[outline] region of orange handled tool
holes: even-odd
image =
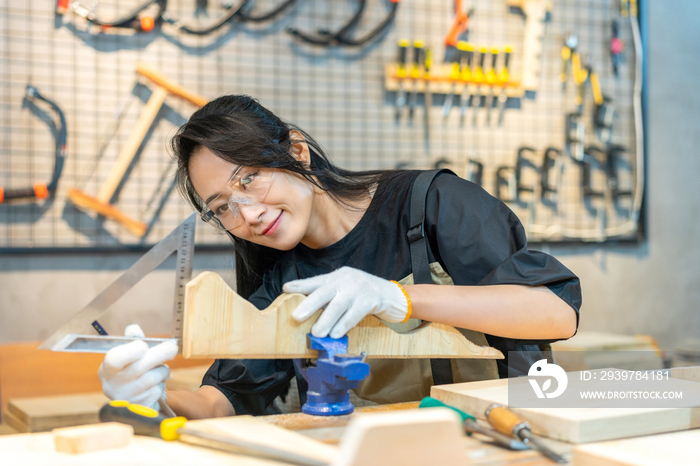
[[[568,461],[560,455],[554,452],[543,444],[533,436],[528,423],[522,420],[514,413],[503,406],[498,404],[492,404],[485,410],[485,416],[488,422],[500,433],[520,439],[525,443],[529,444],[550,459],[558,463],[568,463]]]

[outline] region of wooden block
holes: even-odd
[[[183,355],[187,358],[306,358],[315,356],[317,352],[307,349],[306,337],[321,311],[300,324],[292,318],[292,312],[306,297],[300,294],[282,294],[266,309],[261,311],[233,291],[220,276],[212,272],[203,272],[186,286],[183,338]],[[366,353],[369,358],[457,358],[502,359],[502,354],[497,350],[487,346],[479,346],[468,340],[455,328],[440,324],[429,324],[405,334],[396,333],[374,316],[368,316],[357,326],[348,332],[348,353]]]
[[[446,408],[425,409],[357,415],[350,423],[345,434],[341,440],[339,456],[332,466],[384,466],[389,464],[404,465],[421,465],[460,466],[466,463],[467,458],[463,445],[463,435],[461,429],[461,419],[457,413]]]
[[[12,399],[8,403],[7,414],[13,416],[27,427],[30,432],[48,431],[55,428],[99,423],[98,413],[101,407],[109,401],[107,397],[101,393],[93,393],[91,394],[63,395],[58,396]]]
[[[650,342],[648,336],[638,335],[626,335],[602,332],[586,331],[579,331],[575,336],[567,340],[553,343],[551,348],[555,351],[607,351],[622,350],[631,351],[657,349]]]
[[[52,430],[56,451],[75,454],[120,447],[128,445],[133,437],[134,431],[132,426],[115,422],[111,422],[87,426],[69,427],[56,429]]]
[[[700,464],[697,447],[700,442],[700,429],[688,431],[606,442],[576,446],[573,450],[573,466],[687,466]]]
[[[520,417],[531,424],[533,433],[558,440],[574,443],[584,443],[669,432],[700,427],[700,407],[692,408],[512,408]],[[493,402],[508,406],[508,379],[494,380],[437,386],[431,387],[431,396],[482,419],[486,408]],[[700,392],[700,384],[683,380],[671,380],[664,390],[679,390],[692,396]],[[578,390],[577,382],[580,378],[577,373],[570,373],[567,390]]]

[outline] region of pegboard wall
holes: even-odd
[[[436,67],[445,57],[444,37],[455,17],[453,0],[402,0],[393,23],[374,41],[364,47],[320,47],[301,42],[286,31],[291,26],[311,33],[320,29],[335,30],[351,17],[359,2],[352,0],[300,0],[277,19],[260,23],[233,21],[205,37],[186,34],[165,23],[150,31],[100,30],[73,14],[56,15],[54,0],[1,1],[0,12],[0,185],[7,190],[49,180],[53,169],[56,125],[46,104],[24,98],[28,83],[60,106],[67,120],[68,139],[65,164],[55,197],[47,200],[0,202],[0,250],[135,249],[156,243],[192,212],[173,187],[175,166],[167,150],[170,138],[196,108],[182,99],[167,97],[112,202],[119,210],[149,226],[145,235],[139,238],[114,221],[76,208],[66,197],[69,187],[96,195],[153,92],[153,86],[135,75],[137,63],[146,63],[193,92],[210,99],[226,93],[251,94],[283,118],[312,133],[337,164],[352,169],[432,166],[439,160],[467,178],[471,159],[483,163],[483,187],[495,195],[497,169],[516,166],[518,149],[525,146],[534,148],[522,170],[521,185],[535,187],[508,203],[525,224],[531,242],[633,240],[640,238],[638,218],[643,190],[642,138],[635,125],[635,78],[638,64],[630,18],[620,17],[619,37],[626,45],[617,77],[613,75],[610,54],[611,22],[620,12],[620,0],[552,0],[542,44],[539,90],[532,96],[509,100],[502,124],[486,124],[484,107],[475,110],[461,126],[458,100],[446,120],[442,114],[444,94],[433,93],[428,142],[423,128],[424,100],[419,94],[413,121],[395,118],[397,92],[385,88],[385,67],[396,61],[398,39],[423,40],[432,50]],[[577,36],[579,54],[597,72],[603,94],[612,98],[615,110],[611,143],[625,148],[616,161],[617,188],[614,192],[605,160],[594,153],[585,155],[591,169],[591,189],[601,195],[584,196],[581,184],[582,164],[566,154],[566,114],[576,111],[576,87],[570,77],[564,92],[560,80],[562,43],[571,32]],[[511,74],[517,77],[522,67],[526,19],[509,8],[506,0],[473,0],[464,4],[475,9],[469,21],[469,42],[491,48],[512,45]],[[210,22],[225,10],[213,0],[204,11],[202,1],[167,1],[167,12],[184,20]],[[560,174],[557,195],[543,202],[538,189],[543,153],[550,146],[563,152],[550,177]],[[386,16],[391,4],[386,0],[368,0],[356,35],[373,28]],[[594,104],[588,87],[581,120],[586,126],[584,145],[605,147],[592,128]],[[99,1],[94,10],[102,17],[120,16],[141,1]],[[226,246],[229,241],[199,221],[197,245]],[[278,0],[249,1],[245,8],[254,13],[268,11],[285,2]],[[513,171],[504,168],[506,189],[512,191]]]

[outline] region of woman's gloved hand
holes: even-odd
[[[366,316],[372,314],[387,322],[404,322],[409,315],[409,302],[401,287],[392,282],[354,268],[343,267],[333,272],[306,279],[290,281],[283,286],[284,292],[305,294],[309,296],[291,314],[296,321],[305,321],[319,309],[326,307],[312,328],[312,334],[317,337],[325,337],[340,338],[359,323]]]
[[[153,408],[158,410],[158,399],[165,394],[165,381],[169,378],[170,368],[163,363],[175,357],[178,352],[178,346],[171,341],[164,342],[150,349],[144,341],[135,341],[113,348],[107,352],[97,373],[102,383],[104,395],[113,400],[124,400]],[[125,331],[125,336],[138,337],[144,337],[144,333],[138,325],[128,325]]]

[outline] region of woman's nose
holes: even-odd
[[[254,225],[260,222],[260,219],[265,211],[265,205],[258,203],[252,205],[238,204],[238,208],[242,216],[246,223],[250,225]]]

